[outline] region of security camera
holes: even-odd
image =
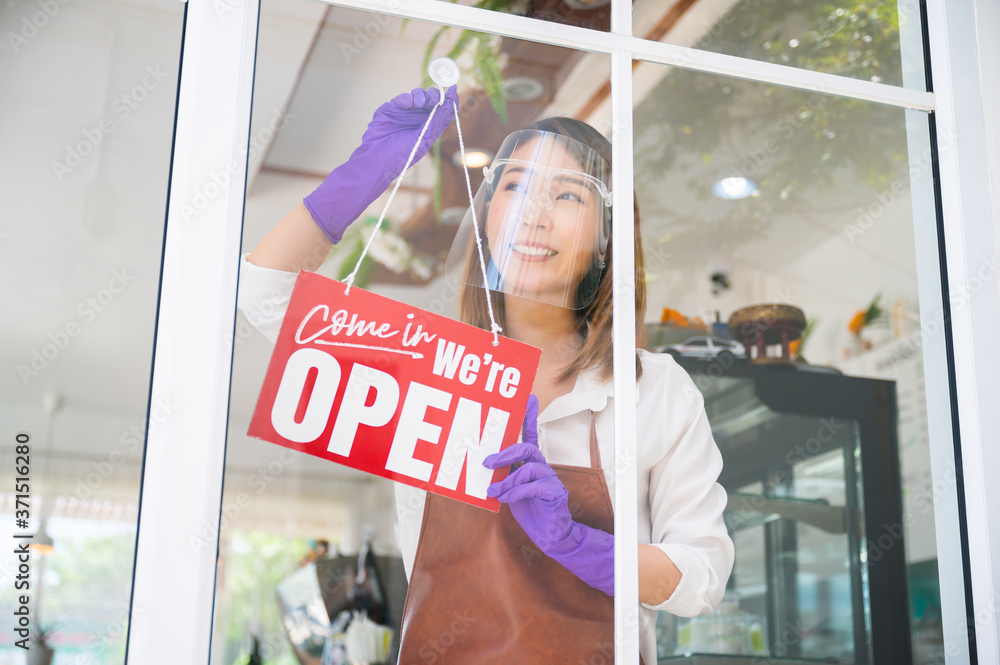
[[[719,270],[711,272],[710,279],[713,295],[718,295],[730,288],[730,280],[728,272]]]

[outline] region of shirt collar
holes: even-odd
[[[578,374],[573,388],[570,392],[555,398],[539,415],[538,422],[543,423],[570,416],[584,410],[596,412],[603,411],[614,392],[614,386],[613,381],[602,382],[596,369],[592,368]],[[635,390],[637,404],[639,399],[639,383],[637,382]]]

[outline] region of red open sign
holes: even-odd
[[[489,484],[506,476],[506,469],[490,470],[482,466],[483,458],[517,441],[541,350],[502,336],[494,347],[492,333],[356,288],[345,295],[345,284],[303,270],[298,276],[249,429],[249,435],[495,511],[500,503],[485,496]]]

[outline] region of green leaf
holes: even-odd
[[[452,49],[448,52],[447,56],[453,59],[458,57],[470,41],[478,37],[483,36],[483,34],[475,31],[467,30],[463,30]]]
[[[510,6],[514,4],[512,0],[481,0],[475,7],[496,11],[503,11],[510,8]]]
[[[507,120],[506,107],[506,100],[503,94],[502,86],[503,80],[496,58],[486,38],[479,39],[475,61],[477,70],[492,104],[502,123],[506,124]]]
[[[354,285],[360,288],[366,288],[370,285],[375,272],[376,264],[375,260],[370,256],[366,255],[362,262],[354,283]]]
[[[362,288],[366,288],[371,282],[376,265],[374,260],[371,256],[366,255],[359,268],[353,285]],[[356,247],[342,262],[337,277],[338,281],[343,281],[351,274],[358,262],[364,249],[364,243],[359,242]]]

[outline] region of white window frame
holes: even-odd
[[[934,113],[938,136],[955,136],[953,147],[939,146],[940,205],[947,271],[946,289],[951,295],[974,294],[967,306],[959,306],[957,296],[950,307],[953,394],[961,460],[961,487],[935,500],[935,523],[939,552],[946,542],[951,550],[963,543],[967,548],[967,569],[962,590],[945,588],[945,577],[941,578],[943,627],[948,662],[970,662],[966,643],[964,660],[960,651],[951,654],[970,632],[975,636],[975,655],[981,664],[1000,662],[1000,487],[994,475],[1000,467],[1000,418],[996,417],[1000,396],[1000,354],[996,330],[1000,329],[1000,293],[997,276],[977,287],[978,271],[988,261],[995,267],[1000,256],[1000,148],[997,141],[996,112],[1000,112],[1000,83],[996,76],[1000,62],[1000,49],[986,32],[1000,23],[1000,10],[991,0],[946,0],[927,3],[927,21],[932,80],[937,102]],[[932,472],[935,484],[948,481],[942,472],[957,465],[954,451],[949,460],[943,447],[932,448]],[[965,506],[966,540],[953,520],[960,499]],[[944,408],[930,410],[928,416],[942,419]],[[951,565],[964,563],[948,551]],[[959,603],[968,591],[971,602]],[[939,561],[944,576],[945,562]]]
[[[179,91],[151,395],[179,405],[176,418],[150,433],[145,452],[127,663],[152,665],[208,661],[212,628],[232,350],[224,340],[232,340],[245,186],[245,163],[195,225],[186,225],[180,208],[213,169],[238,158],[249,136],[259,0],[192,0],[186,4]],[[1000,60],[1000,49],[982,42],[976,16],[998,17],[988,0],[946,0],[927,0],[928,29],[935,94],[637,39],[631,33],[631,0],[613,0],[611,32],[599,32],[429,0],[328,0],[330,4],[451,25],[611,55],[614,192],[632,192],[632,58],[933,113],[939,130],[963,128],[955,148],[940,152],[939,192],[948,271],[947,287],[952,293],[970,282],[984,256],[996,261],[1000,160],[995,131],[984,122],[983,107],[1000,110],[999,84],[969,76]],[[934,498],[947,663],[1000,662],[997,581],[1000,577],[1000,531],[989,518],[1000,515],[1000,484],[988,482],[988,470],[1000,468],[1000,424],[994,416],[1000,397],[1000,360],[995,332],[1000,325],[1000,295],[996,279],[980,287],[981,297],[951,312],[954,362],[947,363],[944,341],[924,351],[935,484],[954,464],[953,422],[958,424],[965,484],[945,483]],[[635,474],[634,361],[634,276],[624,269],[615,274],[614,324],[616,473]],[[616,486],[616,660],[638,662],[638,575],[634,544],[637,540],[635,483],[617,482]],[[944,307],[936,241],[925,232],[918,245],[920,284],[921,312]],[[633,224],[619,223],[613,228],[616,264],[633,263]],[[966,509],[972,606],[966,601],[967,574],[958,519],[960,499]],[[614,217],[626,223],[634,218],[631,197],[615,196]],[[974,612],[978,654],[971,654],[964,632],[967,612]],[[953,399],[959,404],[956,420],[951,416]]]

